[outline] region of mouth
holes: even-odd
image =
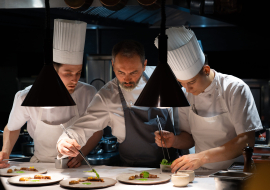
[[[70,85],[67,87],[71,88],[75,88],[77,86],[75,85]]]

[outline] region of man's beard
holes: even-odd
[[[136,82],[130,82],[128,83],[124,82],[120,83],[120,82],[118,79],[120,87],[127,91],[129,91],[129,92],[133,90],[138,84],[142,76],[142,74]],[[124,86],[124,84],[130,84],[133,86]]]

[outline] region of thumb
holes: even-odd
[[[81,147],[77,142],[77,141],[73,139],[72,142],[73,146],[79,150],[81,149]]]

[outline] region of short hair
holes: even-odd
[[[118,43],[113,47],[112,52],[112,59],[114,63],[116,55],[120,53],[123,56],[130,58],[134,56],[134,55],[138,55],[139,56],[142,63],[142,65],[144,65],[145,59],[145,53],[144,48],[142,44],[136,41],[132,40],[125,40]]]
[[[63,65],[62,64],[54,62],[53,61],[53,65],[56,71],[58,72],[59,68]]]
[[[205,65],[209,65],[208,62],[208,56],[205,54],[204,53],[205,57],[205,62],[203,66],[199,72],[199,74],[204,74],[203,69]]]

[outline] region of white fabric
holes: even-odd
[[[80,21],[73,20],[55,19],[54,22],[54,26],[53,47],[53,61],[61,64],[80,65],[82,64],[83,60],[84,45],[85,43],[86,29],[87,23]]]
[[[16,93],[14,100],[13,106],[9,117],[8,124],[8,128],[10,131],[19,130],[27,121],[27,129],[31,137],[34,138],[34,134],[36,127],[37,120],[39,111],[39,107],[26,107],[20,106],[25,98],[31,87],[31,85],[25,89]],[[81,116],[86,112],[87,107],[93,98],[96,93],[96,89],[92,86],[86,83],[78,82],[77,87],[76,85],[75,90],[71,95],[76,104],[78,108],[79,114]],[[46,123],[52,125],[59,125],[57,124],[65,123],[69,120],[76,115],[74,111],[73,107],[56,107],[51,109],[45,109],[41,117],[41,120]]]
[[[192,78],[197,75],[203,66],[205,61],[205,57],[203,53],[195,35],[193,31],[187,29],[183,26],[184,27],[175,28],[175,27],[167,29],[166,31],[168,38],[168,63],[175,75],[177,79],[183,80],[187,80]],[[155,38],[155,44],[158,48],[158,38]]]
[[[215,77],[211,84],[206,88],[204,92],[196,96],[192,95],[191,93],[187,93],[185,88],[182,88],[189,102],[194,103],[197,111],[199,115],[190,115],[191,112],[189,107],[178,108],[179,120],[179,126],[181,130],[188,132],[193,135],[195,142],[195,150],[198,152],[208,149],[220,146],[231,140],[238,135],[250,131],[255,131],[263,129],[257,109],[251,92],[249,88],[242,80],[230,75],[222,74],[215,71]],[[210,125],[205,126],[206,122]],[[213,122],[213,125],[209,123]],[[219,124],[223,123],[223,126]]]
[[[58,153],[56,148],[55,147],[59,138],[63,132],[63,130],[60,125],[51,125],[47,124],[41,120],[41,118],[44,108],[39,108],[39,112],[36,127],[34,134],[34,149],[35,147],[34,155],[40,163],[41,162],[50,162],[54,163]],[[79,114],[78,110],[77,106],[78,105],[72,106],[72,107],[75,113],[75,116],[65,123],[62,124],[65,128],[71,125],[79,118]]]
[[[216,89],[218,95],[216,101],[219,102],[224,112],[220,114],[210,117],[203,117],[198,115],[192,110],[192,106],[190,106],[189,113],[189,118],[188,118],[192,136],[193,136],[195,143],[195,152],[197,153],[216,147],[218,147],[228,142],[228,139],[234,139],[237,135],[233,125],[231,121],[230,115],[224,100],[222,97],[222,93],[219,85]],[[202,167],[209,169],[215,169],[219,170],[222,169],[226,169],[235,162],[244,162],[243,156],[238,157],[240,158],[213,163],[204,164]],[[195,97],[193,95],[192,101],[189,103],[196,106],[194,101]]]
[[[174,187],[172,182],[170,180],[169,182],[156,185],[129,185],[119,182],[118,182],[113,186],[107,187],[103,190],[139,190],[137,189],[144,190],[183,190],[181,189],[188,190],[215,190],[215,182],[214,178],[205,176],[203,177],[195,177],[194,182],[187,185],[187,187],[182,188],[178,188]],[[43,175],[50,176],[55,175],[62,176],[65,180],[69,178],[80,178],[84,177],[95,176],[95,173],[83,172],[85,171],[89,171],[89,166],[83,165],[78,168],[56,169],[55,164],[51,163],[40,163],[18,162],[10,162],[11,166],[18,168],[25,167],[33,166],[36,168],[38,167],[47,168],[48,172]],[[127,167],[105,166],[104,165],[98,166],[93,165],[93,168],[98,172],[101,177],[106,177],[111,178],[116,180],[117,176],[119,175],[131,173],[134,175],[134,173],[140,173],[143,171],[147,171],[152,174],[156,173],[158,174],[160,173],[160,169],[132,167]],[[7,181],[10,177],[1,176],[0,180],[2,180],[3,185],[6,190],[20,190],[24,189],[27,190],[31,189],[35,189],[38,187],[21,186],[12,185]],[[60,183],[51,184],[46,186],[45,185],[39,186],[38,189],[47,190],[63,190],[65,189],[58,184]],[[214,173],[214,171],[211,171],[206,174]],[[168,175],[172,175],[169,172]]]
[[[116,136],[119,143],[123,142],[125,139],[125,127],[124,114],[118,90],[117,83],[117,78],[115,78],[106,84],[95,96],[87,109],[86,114],[76,121],[74,125],[70,128],[68,130],[81,146],[85,146],[86,140],[92,136],[94,132],[101,130],[107,126],[110,126],[112,130],[112,135]],[[129,92],[125,90],[122,90],[124,96],[128,107],[133,106],[140,94],[144,87],[146,83],[146,78],[142,77],[139,82],[136,88]],[[145,73],[150,77],[155,67],[146,67]],[[173,123],[174,122],[173,117],[172,108],[169,108],[169,113]],[[66,134],[62,134],[58,141],[66,137]],[[135,107],[138,109],[148,109],[150,108]]]

